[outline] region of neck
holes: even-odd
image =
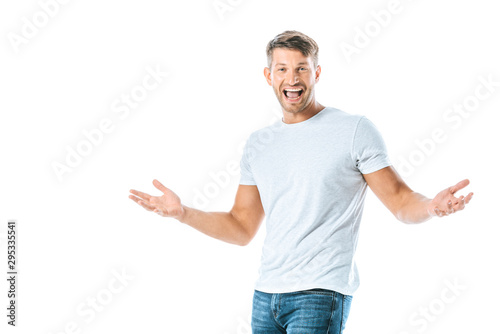
[[[318,113],[325,108],[324,106],[319,103],[314,99],[307,107],[302,110],[298,112],[289,112],[282,108],[283,113],[283,117],[282,121],[287,124],[291,124],[301,122],[306,120],[312,117]]]

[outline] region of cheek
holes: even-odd
[[[285,79],[285,75],[281,72],[277,72],[279,73],[275,73],[272,75],[273,81],[277,82],[281,82]]]
[[[316,82],[314,78],[315,77],[309,77],[305,80],[304,81],[307,85],[308,90],[310,90],[315,87]]]
[[[272,85],[274,89],[278,91],[281,90],[281,86],[282,86],[280,81],[276,81],[276,80],[272,82]]]

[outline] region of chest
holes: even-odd
[[[283,184],[291,182],[295,183],[305,182],[309,184],[317,182],[322,184],[333,182],[353,171],[353,166],[351,154],[351,141],[348,135],[342,133],[323,135],[318,135],[313,132],[309,132],[289,134],[279,134],[271,141],[257,151],[251,164],[253,173],[256,180],[264,183]]]

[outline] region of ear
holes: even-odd
[[[319,80],[319,79],[321,72],[321,67],[322,66],[318,65],[316,70],[315,77],[315,82],[316,84]]]
[[[266,79],[266,80],[271,87],[272,85],[271,72],[269,68],[267,67],[265,67],[264,70],[264,75]]]

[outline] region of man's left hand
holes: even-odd
[[[470,183],[468,179],[466,179],[459,182],[455,185],[444,190],[438,193],[435,197],[430,203],[428,209],[428,213],[432,216],[436,216],[440,217],[447,216],[456,212],[463,210],[470,201],[474,193],[470,192],[465,198],[463,195],[457,198],[455,195],[458,191],[466,187]]]

